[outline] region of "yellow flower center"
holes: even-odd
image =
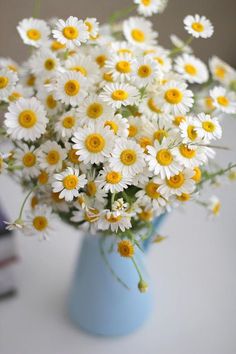
[[[120,155],[120,159],[123,164],[128,166],[132,165],[136,162],[137,158],[137,154],[136,154],[135,150],[129,149],[125,149],[127,150],[123,150]]]
[[[136,28],[131,31],[131,35],[132,37],[135,41],[140,42],[140,43],[145,41],[145,34],[144,32],[137,28]]]
[[[121,49],[120,49],[116,52],[119,54],[127,54],[125,53],[129,54],[133,54],[132,50],[131,50],[127,48],[123,48]]]
[[[116,70],[121,73],[130,73],[131,71],[131,66],[129,62],[127,61],[121,61],[117,62],[116,66]]]
[[[8,98],[10,102],[13,102],[17,100],[23,96],[18,92],[12,92],[12,93]]]
[[[166,149],[162,149],[157,152],[156,159],[159,164],[163,166],[167,166],[171,164],[173,160],[173,157],[170,151]]]
[[[177,200],[181,201],[182,202],[186,202],[190,200],[190,195],[186,193],[183,193],[179,196],[177,196]]]
[[[105,63],[107,59],[108,58],[104,55],[100,55],[96,57],[96,62],[99,66],[100,68],[104,67]]]
[[[16,66],[10,64],[10,65],[7,66],[9,70],[14,71],[12,72],[17,72],[18,70]]]
[[[30,152],[26,153],[23,157],[23,162],[24,166],[29,167],[30,167],[34,166],[36,162],[36,158],[35,154],[31,153],[33,152]]]
[[[166,91],[165,96],[166,101],[171,104],[177,104],[181,102],[182,101],[183,95],[181,91],[175,88],[171,89],[170,89]]]
[[[214,123],[210,121],[204,121],[202,124],[202,128],[206,131],[212,133],[215,131],[216,127]]]
[[[87,73],[88,74],[86,69],[84,68],[86,67],[79,66],[75,66],[70,69],[72,70],[80,73],[84,76],[87,77]]]
[[[106,178],[106,182],[112,184],[116,184],[120,182],[122,178],[122,177],[121,173],[115,171],[111,171],[107,173]]]
[[[85,21],[85,24],[87,27],[88,32],[91,32],[93,30],[93,26],[91,22]]]
[[[164,62],[163,58],[159,57],[155,57],[154,60],[161,65],[165,64],[164,63]]]
[[[112,96],[111,96],[113,100],[118,101],[123,101],[127,99],[129,95],[128,94],[127,92],[121,89],[120,89],[113,91]]]
[[[88,223],[92,223],[98,220],[99,212],[97,209],[91,209],[87,212],[85,212],[84,217],[85,221],[90,222]]]
[[[1,89],[5,88],[8,84],[9,80],[8,77],[0,76],[0,89]]]
[[[113,82],[113,78],[111,73],[104,73],[103,75],[103,79],[108,82]]]
[[[161,109],[156,105],[153,98],[150,98],[147,103],[150,110],[158,114],[159,113],[161,113]]]
[[[133,125],[129,125],[129,130],[128,128],[129,132],[129,135],[127,136],[131,137],[135,137],[137,135],[138,131],[138,130],[137,126]]]
[[[225,107],[229,105],[229,101],[227,97],[223,96],[219,96],[217,99],[217,101],[220,105],[225,106]]]
[[[146,153],[147,151],[147,146],[152,145],[152,140],[148,137],[144,137],[146,136],[142,137],[141,137],[138,142],[139,142],[139,144],[145,151]]]
[[[202,175],[201,171],[199,167],[195,167],[194,169],[194,173],[195,173],[193,177],[191,178],[197,183],[199,183],[201,180]]]
[[[34,41],[37,41],[41,39],[41,32],[39,30],[35,29],[29,29],[27,32],[27,34],[28,38]]]
[[[19,124],[23,127],[29,129],[27,128],[32,128],[37,122],[37,117],[35,113],[31,110],[25,110],[21,112],[18,117]]]
[[[158,199],[160,197],[160,193],[157,191],[159,187],[159,185],[153,182],[149,182],[146,186],[145,189],[146,193],[150,198],[154,199]]]
[[[105,140],[102,135],[94,133],[95,134],[92,134],[88,135],[85,141],[85,145],[88,151],[92,153],[98,153],[102,151],[104,149],[105,145]]]
[[[38,206],[39,201],[37,197],[34,195],[31,200],[31,207],[34,209],[37,204]]]
[[[51,45],[51,49],[54,51],[57,51],[61,49],[65,48],[65,44],[63,44],[57,41],[53,41]]]
[[[123,240],[118,243],[118,247],[117,249],[120,255],[123,257],[131,258],[134,254],[134,247],[130,240]]]
[[[193,125],[189,125],[187,129],[187,133],[188,137],[191,141],[193,141],[197,138],[197,134],[196,129]]]
[[[46,100],[46,101],[48,108],[53,109],[57,106],[57,102],[54,98],[53,95],[49,95]]]
[[[160,143],[163,139],[163,138],[168,136],[168,132],[162,129],[158,129],[160,130],[155,131],[153,135],[154,140],[158,140]]]
[[[179,150],[182,156],[186,158],[191,159],[195,157],[196,155],[196,151],[191,149],[186,145],[182,145],[184,144],[180,145]]]
[[[77,28],[73,26],[68,26],[63,29],[63,34],[66,39],[70,40],[74,40],[79,37],[79,32]]]
[[[197,32],[199,32],[199,33],[204,31],[204,27],[202,23],[198,22],[194,22],[192,25],[192,29]]]
[[[151,210],[142,210],[142,212],[138,214],[139,219],[143,221],[148,221],[152,220],[153,216],[153,211]]]
[[[113,121],[108,121],[110,120],[106,121],[104,124],[104,127],[108,126],[112,131],[113,129],[113,131],[116,135],[118,131],[118,125]]]
[[[213,102],[213,99],[210,97],[206,97],[205,99],[205,103],[208,109],[213,110],[215,109]]]
[[[66,176],[63,180],[63,184],[64,188],[68,190],[72,190],[76,188],[78,184],[78,180],[79,181],[77,176],[73,175],[70,175]]]
[[[73,128],[75,125],[76,120],[75,119],[73,116],[68,116],[64,118],[62,124],[64,128],[69,129]]]
[[[66,82],[64,86],[64,89],[67,95],[72,96],[74,96],[78,94],[80,90],[80,85],[78,81],[76,80],[70,80]]]
[[[106,216],[106,220],[111,223],[115,223],[121,220],[122,218],[122,216],[118,215],[120,216],[109,215],[111,216]]]
[[[220,211],[221,207],[221,206],[220,202],[219,202],[215,203],[215,205],[213,207],[212,211],[214,215],[218,215]]]
[[[47,183],[49,179],[49,176],[47,172],[43,171],[42,170],[38,177],[38,179],[39,183],[43,185]]]
[[[186,120],[187,119],[183,116],[176,116],[173,121],[173,124],[177,126],[179,126],[182,122]]]
[[[103,113],[104,110],[102,104],[95,102],[93,103],[92,104],[88,106],[87,110],[87,114],[89,118],[96,119],[100,117]]]
[[[91,181],[87,183],[87,196],[88,194],[91,198],[92,197],[96,195],[97,189],[96,185],[94,181]]]
[[[141,78],[145,78],[149,77],[152,73],[152,69],[150,65],[141,65],[138,69],[138,74]]]
[[[58,151],[56,150],[52,150],[48,152],[46,158],[47,161],[49,165],[54,165],[58,163],[60,159],[60,155]]]
[[[153,0],[141,0],[141,2],[144,6],[148,6],[151,5],[152,1]]]
[[[221,66],[217,66],[219,67],[216,67],[215,72],[215,76],[221,79],[225,79],[224,78],[227,72],[225,68]]]
[[[184,68],[185,68],[185,70],[189,75],[194,76],[197,74],[197,70],[196,67],[195,67],[191,64],[186,64]]]
[[[42,231],[46,229],[48,225],[48,221],[46,217],[44,216],[36,216],[33,220],[33,224],[34,228],[38,231]]]
[[[68,157],[70,161],[71,162],[75,164],[78,164],[79,162],[79,156],[75,153],[79,150],[74,149],[70,149],[68,152]]]
[[[49,71],[53,70],[55,68],[56,64],[54,60],[55,59],[49,58],[45,61],[44,65],[45,69]]]
[[[175,176],[170,177],[170,179],[166,179],[166,181],[167,185],[171,188],[176,189],[180,188],[184,184],[185,180],[183,173],[180,172],[178,175],[173,175]]]
[[[32,73],[31,76],[30,74],[27,81],[27,85],[31,87],[34,86],[36,78]]]

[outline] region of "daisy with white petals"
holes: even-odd
[[[208,71],[206,65],[199,59],[191,55],[185,54],[183,56],[179,56],[175,61],[175,70],[185,78],[188,82],[201,84],[207,81],[209,77]]]
[[[236,94],[233,92],[227,91],[227,89],[222,87],[214,87],[210,92],[210,97],[212,98],[213,102],[212,102],[215,107],[220,111],[229,114],[235,114],[236,112]]]
[[[19,165],[23,167],[21,173],[22,171],[22,176],[27,179],[36,177],[39,173],[39,168],[37,158],[37,151],[33,145],[29,147],[27,144],[21,144],[19,149],[15,152],[14,157],[16,160],[16,165]]]
[[[177,174],[168,178],[163,179],[157,178],[155,180],[156,183],[160,185],[158,190],[164,197],[168,198],[172,195],[181,195],[182,193],[189,194],[193,192],[195,187],[195,183],[192,177],[194,176],[194,171],[191,169],[185,169],[183,170]]]
[[[59,138],[67,138],[67,139],[71,137],[75,131],[77,129],[79,120],[78,118],[78,114],[75,110],[71,110],[67,112],[60,116],[55,124],[55,128],[54,128]]]
[[[0,101],[5,100],[7,101],[9,96],[10,96],[13,91],[17,81],[18,81],[18,78],[16,73],[8,69],[1,69],[0,72]]]
[[[131,222],[131,217],[128,213],[124,212],[120,212],[107,210],[104,210],[101,216],[98,221],[98,229],[101,230],[106,230],[111,229],[112,232],[117,232],[119,229],[124,232],[125,230],[130,228],[132,227]]]
[[[49,207],[45,205],[38,205],[32,210],[27,215],[25,223],[24,231],[27,235],[32,236],[36,236],[41,240],[47,240],[53,229],[54,231],[56,218],[52,211],[51,207]]]
[[[186,31],[194,37],[199,38],[208,38],[212,36],[214,31],[214,29],[212,23],[204,16],[195,15],[195,16],[188,15],[188,16],[184,18],[184,23]]]
[[[57,142],[49,140],[39,147],[38,152],[38,156],[39,164],[41,169],[44,170],[49,173],[55,172],[60,170],[62,167],[63,162],[66,157],[66,150],[61,147]]]
[[[114,81],[121,80],[119,81],[123,82],[127,80],[130,80],[130,76],[133,70],[133,63],[134,63],[133,59],[131,55],[127,53],[123,53],[119,55],[114,55],[112,56],[106,61],[105,68],[109,74],[111,74]]]
[[[196,131],[199,136],[205,143],[209,143],[212,140],[221,139],[222,135],[222,130],[218,120],[216,117],[211,117],[211,116],[204,113],[200,113],[197,117],[198,119],[196,122]]]
[[[134,3],[138,5],[137,11],[140,15],[147,16],[151,16],[154,14],[163,12],[166,6],[168,0],[134,0]]]
[[[160,65],[153,59],[150,57],[146,56],[142,58],[139,58],[139,60],[136,60],[133,66],[133,71],[131,75],[131,81],[138,87],[143,87],[154,82],[156,80],[161,80],[163,76],[163,75],[160,69]]]
[[[47,43],[50,32],[50,30],[48,26],[45,21],[37,19],[31,18],[27,19],[25,19],[21,21],[17,27],[17,29],[24,43],[35,47],[39,47]]]
[[[137,100],[139,96],[139,92],[136,87],[133,86],[129,84],[122,84],[116,83],[114,84],[109,84],[104,86],[103,90],[99,96],[103,101],[110,105],[114,108],[120,108],[122,105],[125,106],[134,104]]]
[[[130,177],[123,174],[122,172],[114,170],[110,167],[109,166],[105,166],[98,176],[98,181],[102,189],[103,188],[106,192],[110,192],[112,193],[116,192],[120,192],[127,188],[131,183],[131,179]]]
[[[152,27],[152,23],[151,22],[146,20],[141,17],[131,17],[123,22],[123,32],[126,39],[130,43],[143,48],[147,46],[151,46],[156,44],[156,39],[158,35],[157,32],[154,31]]]

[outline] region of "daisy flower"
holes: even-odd
[[[97,63],[96,63],[87,55],[77,54],[65,61],[65,67],[69,70],[73,71],[78,72],[86,78],[91,84],[97,81],[98,81],[99,75],[99,69]]]
[[[112,232],[118,232],[119,228],[123,233],[126,229],[128,229],[132,227],[131,222],[131,218],[129,214],[125,212],[121,212],[106,210],[104,210],[101,216],[98,221],[98,229],[101,230],[106,230],[111,229]]]
[[[37,96],[42,103],[43,103],[49,117],[54,115],[60,110],[61,106],[61,102],[57,101],[54,94],[51,92],[47,92],[47,90],[43,89],[42,89],[37,92]]]
[[[24,98],[30,98],[32,95],[32,90],[30,88],[23,86],[20,84],[16,84],[16,85],[11,93],[8,97],[8,101],[11,102],[17,101],[18,100],[23,97]]]
[[[139,112],[143,114],[146,117],[150,119],[156,120],[161,116],[164,114],[164,113],[161,106],[156,104],[155,100],[155,96],[151,95],[147,95],[149,96],[143,98],[140,102],[139,107]]]
[[[156,44],[156,39],[158,35],[158,33],[153,30],[152,27],[152,23],[140,17],[130,17],[130,18],[124,21],[123,24],[123,32],[126,40],[132,44],[137,45],[135,46],[141,47],[152,46]]]
[[[72,50],[84,43],[89,39],[89,35],[88,28],[84,22],[76,17],[71,16],[65,21],[61,19],[60,18],[56,24],[55,29],[51,32],[53,33],[53,37],[59,42],[66,45],[66,47],[70,50]]]
[[[8,111],[5,115],[5,126],[6,124],[8,134],[10,135],[12,139],[20,140],[23,139],[27,141],[33,141],[37,139],[45,132],[48,121],[45,110],[43,106],[37,99],[33,97],[34,98],[21,98],[17,101],[10,104],[8,108]]]
[[[102,171],[100,171],[98,178],[99,183],[101,187],[102,188],[107,192],[115,193],[116,192],[120,192],[127,188],[131,183],[131,178],[125,175],[121,172],[114,170],[110,167],[109,166],[105,166]]]
[[[112,205],[112,211],[127,211],[129,208],[129,203],[126,203],[123,198],[119,198],[118,200],[114,201],[114,203]]]
[[[27,179],[37,177],[39,172],[39,168],[37,159],[37,155],[35,147],[33,145],[29,147],[25,144],[21,144],[17,150],[16,151],[14,156],[16,160],[16,165],[19,165],[18,164],[23,167],[22,172],[22,176]]]
[[[38,75],[43,74],[41,75],[45,75],[48,77],[55,75],[55,74],[60,67],[59,68],[60,63],[58,58],[57,58],[55,54],[48,49],[44,49],[37,51],[37,53],[31,57],[30,62],[29,60],[29,65],[33,74]]]
[[[140,15],[147,16],[145,17],[151,16],[154,14],[163,12],[167,4],[167,1],[169,0],[134,0],[134,3],[138,5],[137,11]]]
[[[232,81],[232,77],[235,77],[236,75],[236,71],[232,67],[222,60],[216,56],[213,56],[209,61],[209,65],[211,73],[214,79],[220,82],[221,84],[226,85],[227,85]]]
[[[0,101],[5,100],[7,100],[9,96],[10,96],[14,89],[17,81],[18,81],[18,78],[16,73],[8,69],[1,69],[0,72]]]
[[[49,33],[50,35],[50,30],[48,26],[45,21],[33,18],[28,18],[30,19],[24,19],[18,24],[17,29],[24,43],[35,47],[39,47],[46,43],[48,41]]]
[[[202,164],[207,162],[207,156],[205,152],[204,148],[196,146],[190,146],[185,144],[181,144],[177,147],[173,148],[173,155],[178,163],[183,167],[188,168],[192,168],[192,169],[196,166],[202,165]]]
[[[79,123],[78,114],[75,110],[70,110],[61,115],[57,120],[54,127],[55,132],[56,132],[59,139],[61,138],[64,139],[69,139],[73,134],[77,128]]]
[[[212,196],[207,203],[207,208],[209,211],[210,216],[218,216],[220,212],[221,206],[221,204],[219,198],[216,196]]]
[[[158,66],[159,65],[162,72],[167,73],[171,70],[172,64],[171,60],[169,57],[169,51],[159,46],[158,46],[149,50],[148,48],[145,52],[144,50],[144,55],[150,57],[157,62]]]
[[[133,45],[130,43],[126,41],[115,41],[111,42],[110,47],[111,51],[120,56],[123,55],[128,54],[133,57],[137,51],[137,48]]]
[[[0,174],[4,172],[7,167],[7,163],[3,160],[6,158],[5,155],[0,152]]]
[[[181,119],[179,126],[180,133],[184,143],[188,144],[189,143],[198,142],[201,140],[197,129],[198,123],[198,119],[195,117],[191,116],[187,116],[183,118],[185,119]]]
[[[205,82],[208,80],[209,76],[207,68],[205,64],[199,59],[191,55],[187,54],[183,54],[183,56],[178,56],[175,61],[175,70],[180,74],[190,83],[196,83],[200,84]]]
[[[78,128],[73,137],[72,140],[74,143],[73,148],[77,150],[77,154],[80,156],[80,160],[86,164],[90,162],[93,164],[98,164],[105,161],[105,158],[109,156],[113,148],[114,140],[113,135],[109,127],[104,127],[102,123],[91,123],[86,127],[82,128]]]
[[[81,73],[72,71],[68,71],[61,74],[57,77],[55,85],[50,85],[49,89],[54,91],[55,98],[62,101],[63,103],[68,104],[69,104],[74,107],[75,106],[79,105],[87,95],[87,91],[86,90],[87,86],[87,82],[86,79]]]
[[[169,148],[170,141],[168,139],[164,139],[160,142],[156,139],[153,146],[147,146],[147,151],[146,160],[148,163],[149,170],[152,171],[156,175],[160,175],[160,176],[163,180],[165,177],[169,178],[174,175],[178,173],[181,169],[181,168],[180,164],[176,160],[173,154],[172,149]]]
[[[138,187],[143,188],[134,195],[137,197],[137,203],[141,205],[145,205],[147,209],[154,209],[158,214],[156,215],[160,215],[163,211],[166,205],[166,201],[165,199],[158,190],[159,186],[159,184],[155,183],[153,179],[151,179],[146,183]]]
[[[89,34],[89,39],[91,40],[95,40],[99,34],[99,23],[96,18],[86,18],[84,22],[87,27],[87,30]]]
[[[113,84],[108,84],[104,86],[103,90],[99,96],[101,99],[109,105],[116,109],[120,108],[122,105],[125,106],[134,104],[138,100],[139,96],[139,92],[137,88],[129,84],[122,84],[117,83]]]
[[[105,127],[108,126],[115,135],[121,137],[128,137],[129,133],[129,128],[130,126],[127,119],[122,117],[122,115],[118,114],[114,115],[116,116],[112,116],[103,122]]]
[[[115,147],[112,152],[112,156],[109,162],[111,168],[118,172],[122,172],[125,175],[129,176],[133,176],[137,174],[143,170],[145,166],[144,154],[143,150],[136,142],[122,138],[116,140]]]
[[[55,193],[59,193],[59,199],[63,199],[63,198],[67,201],[71,201],[76,197],[77,197],[79,193],[78,191],[79,189],[84,187],[87,182],[87,180],[85,174],[79,175],[79,170],[68,167],[66,170],[58,174],[54,174],[54,180],[55,180],[52,184],[53,192]]]
[[[54,173],[52,172],[58,171],[62,168],[62,164],[66,157],[66,150],[61,147],[57,142],[48,140],[48,141],[41,145],[38,150],[38,156],[39,164],[41,169],[44,170],[49,173]]]
[[[221,87],[214,87],[210,92],[210,96],[213,100],[213,105],[220,111],[227,114],[235,114],[236,112],[236,94],[233,92],[228,92],[225,88]]]
[[[156,80],[161,80],[163,76],[161,71],[160,69],[160,65],[153,59],[150,57],[146,56],[137,60],[136,60],[133,66],[133,71],[131,75],[131,81],[138,87],[143,87],[154,82]]]
[[[90,207],[94,207],[100,209],[104,208],[107,202],[107,192],[103,189],[101,187],[99,179],[96,176],[96,171],[92,169],[87,173],[86,178],[87,176],[87,182],[85,188],[85,201],[86,205]]]
[[[15,61],[10,58],[8,58],[0,57],[0,69],[7,69],[16,73],[18,73],[20,69],[19,66]]]
[[[98,228],[98,221],[100,217],[100,214],[98,209],[94,208],[84,208],[78,207],[77,210],[73,210],[72,212],[72,216],[70,219],[71,221],[75,223],[79,223],[79,225],[82,221],[82,228],[86,230],[91,230],[89,231],[93,234],[95,234]]]
[[[172,195],[180,195],[183,193],[189,194],[193,192],[195,187],[195,183],[193,179],[192,178],[194,174],[194,171],[190,169],[185,169],[183,170],[177,174],[168,178],[163,179],[157,178],[155,180],[156,183],[160,185],[158,189],[158,190],[164,197],[168,198]]]
[[[107,69],[109,74],[111,74],[114,81],[118,81],[123,82],[127,80],[130,80],[130,76],[133,70],[133,63],[134,61],[131,55],[127,53],[123,53],[119,55],[116,54],[112,56],[106,61],[105,65],[105,69]]]
[[[175,115],[183,115],[190,110],[190,109],[193,105],[194,100],[193,99],[193,95],[192,91],[187,89],[187,84],[183,83],[185,82],[170,81],[162,87],[160,96],[161,100],[162,105],[163,103],[162,109],[167,113],[171,113]],[[159,102],[154,101],[158,105]]]
[[[187,45],[186,44],[184,41],[174,34],[171,34],[170,37],[170,39],[172,43],[175,47],[176,48],[181,49],[182,52],[191,54],[193,51],[191,47]]]
[[[81,124],[88,124],[89,122],[102,121],[103,121],[109,117],[113,117],[115,112],[113,108],[105,103],[100,97],[95,94],[90,94],[80,105],[78,108],[78,114],[80,118]]]
[[[26,218],[24,231],[27,235],[32,236],[38,236],[39,240],[47,240],[50,234],[54,228],[54,223],[55,225],[56,218],[52,211],[51,207],[49,207],[45,205],[38,205],[33,209],[32,209],[30,213],[28,213]]]
[[[194,16],[189,15],[184,18],[184,26],[187,32],[196,38],[208,38],[212,36],[214,31],[214,28],[211,22],[204,16],[194,15],[196,16]]]
[[[211,140],[220,139],[222,136],[222,130],[217,118],[213,117],[212,119],[211,116],[204,113],[201,113],[197,116],[198,120],[196,123],[196,131],[199,136],[203,141],[207,143]]]

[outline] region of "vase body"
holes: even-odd
[[[121,257],[116,251],[108,252],[112,241],[112,237],[107,237],[104,243],[104,248],[107,260],[115,273],[124,283],[128,285],[129,289],[125,288],[122,284],[115,279],[105,262],[100,251],[100,236],[86,234],[83,240],[75,271],[69,299],[69,314],[74,323],[82,329],[95,335],[114,336],[126,335],[141,326],[148,316],[152,308],[152,290],[150,285],[148,293],[140,293],[137,286],[139,280],[138,275],[130,259]],[[136,248],[135,257],[136,261],[142,272],[146,281],[150,284],[148,277],[145,270],[145,254]]]

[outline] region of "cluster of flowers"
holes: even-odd
[[[10,59],[0,58],[0,99],[2,107],[7,108],[4,124],[5,133],[15,145],[10,153],[0,155],[0,168],[14,175],[27,190],[33,191],[32,210],[23,218],[21,213],[16,224],[28,233],[46,238],[54,220],[55,213],[76,226],[90,228],[92,233],[101,232],[115,233],[119,239],[126,238],[119,245],[118,250],[122,256],[132,257],[136,239],[132,230],[146,228],[155,217],[193,198],[199,189],[202,174],[208,163],[216,154],[210,144],[221,138],[222,132],[220,123],[225,114],[236,114],[236,97],[235,93],[236,71],[216,56],[210,59],[208,68],[201,60],[194,56],[190,43],[193,38],[207,38],[213,35],[213,27],[210,21],[203,16],[195,15],[184,18],[184,27],[191,37],[185,42],[172,34],[173,49],[169,50],[159,45],[157,39],[158,35],[150,21],[141,17],[131,17],[118,24],[100,26],[95,18],[88,18],[84,21],[71,16],[66,20],[54,19],[48,22],[33,18],[25,19],[19,23],[17,29],[24,43],[31,46],[33,50],[29,59],[20,66]],[[163,11],[167,1],[134,0],[140,14],[146,16]]]

